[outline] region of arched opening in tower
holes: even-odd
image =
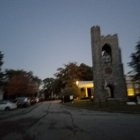
[[[110,95],[109,96],[110,98],[114,98],[114,87],[111,85],[106,86],[108,87],[110,92],[109,93]]]
[[[103,63],[111,63],[112,61],[112,54],[110,45],[106,44],[102,47],[102,59]]]

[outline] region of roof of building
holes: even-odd
[[[77,86],[81,88],[88,87],[86,88],[91,88],[95,85],[93,85],[93,81],[78,81],[77,85],[79,85]]]

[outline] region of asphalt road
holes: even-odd
[[[132,114],[112,113],[95,111],[83,109],[70,108],[61,104],[60,101],[50,101],[48,102],[41,102],[27,108],[22,108],[7,112],[0,112],[0,140],[140,140],[140,115],[136,114]]]

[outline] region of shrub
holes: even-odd
[[[80,96],[80,92],[79,88],[75,87],[67,87],[63,90],[62,95],[62,96],[66,96],[73,95],[74,99],[75,98]]]

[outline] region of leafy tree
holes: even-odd
[[[3,85],[3,71],[2,73],[1,68],[3,64],[3,58],[4,56],[1,52],[0,50],[0,86]]]
[[[83,63],[81,63],[79,67],[79,72],[80,70],[79,74],[80,72],[79,79],[79,80],[86,81],[94,80],[93,79],[93,68]]]
[[[23,70],[16,70],[10,69],[8,70],[9,69],[5,70],[5,74],[4,78],[5,84],[5,95],[6,93],[8,97],[11,96],[13,97],[18,96],[25,96],[23,95],[30,96],[35,95],[35,93],[37,94],[39,90],[39,86],[41,82],[41,81],[38,77],[33,75],[33,72],[27,72]]]
[[[37,94],[39,94],[39,90],[41,83],[42,85],[42,81],[38,76],[34,76],[36,77],[33,77],[33,81],[35,85]]]
[[[22,74],[20,75],[14,75],[10,80],[8,86],[8,91],[9,95],[22,96],[26,93],[31,90],[29,84],[29,79]]]
[[[4,56],[1,52],[0,50],[0,70],[1,72],[1,67],[3,64],[3,58]]]
[[[54,78],[47,78],[43,80],[43,85],[44,83],[43,90],[44,88],[45,97],[48,98],[51,94],[53,91],[52,84],[54,80]]]
[[[61,81],[61,87],[62,89],[66,87],[72,87],[76,82],[78,80],[79,72],[78,66],[76,62],[72,63],[73,62],[66,64],[64,64],[64,68],[58,68],[57,71],[58,71],[55,75],[55,77]]]
[[[130,58],[131,56],[131,62],[128,63],[128,65],[134,70],[130,71],[133,73],[133,79],[136,81],[140,81],[140,39],[137,43],[136,47],[135,48],[135,52],[131,54]]]
[[[66,87],[61,94],[62,96],[66,96],[73,95],[74,99],[75,98],[80,96],[80,89],[79,91],[78,87],[74,86],[72,87]]]
[[[5,82],[9,82],[11,78],[15,75],[27,74],[26,73],[26,72],[22,70],[16,70],[10,69],[6,69],[4,73],[4,80]]]
[[[64,87],[63,88],[63,84],[61,80],[62,79],[54,79],[54,81],[52,83],[52,87],[53,93],[55,93],[57,95],[61,92]]]

